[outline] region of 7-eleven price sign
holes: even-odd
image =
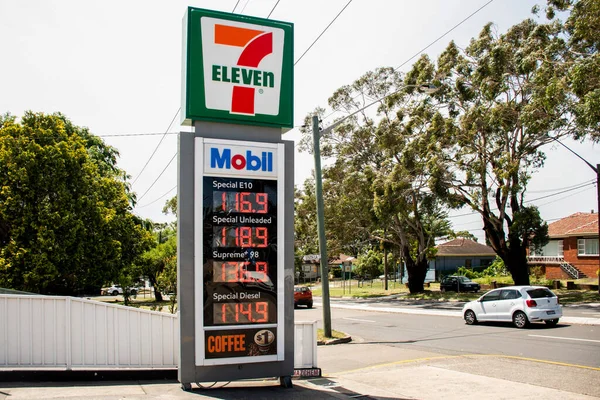
[[[190,7],[186,14],[187,26],[184,21],[184,83],[182,113],[183,124],[190,124],[195,120],[199,120],[279,127],[292,127],[293,109],[293,25],[288,23],[224,13]]]

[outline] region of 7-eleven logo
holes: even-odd
[[[233,114],[253,115],[257,114],[272,115],[279,115],[279,100],[281,88],[281,75],[283,56],[284,33],[282,29],[239,22],[223,20],[202,16],[201,23],[206,108],[227,111]]]

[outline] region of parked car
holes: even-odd
[[[447,291],[464,292],[470,292],[468,291],[476,292],[480,291],[481,288],[479,284],[470,280],[470,279],[464,276],[447,276],[442,279],[440,286],[440,290],[443,292]]]
[[[304,305],[308,308],[312,308],[313,302],[312,292],[309,287],[303,286],[294,286],[294,308],[296,308],[300,305]]]
[[[119,285],[114,285],[114,283],[111,287],[102,288],[101,293],[103,295],[111,295],[115,296],[120,294],[121,296],[123,293],[123,288]],[[137,292],[135,288],[128,288],[130,295],[134,296],[138,293]]]
[[[558,324],[559,319],[562,315],[562,308],[556,295],[546,287],[534,286],[511,286],[492,290],[485,294],[475,301],[467,302],[463,308],[463,317],[468,325],[472,325],[482,321],[501,321],[512,322],[518,328],[524,328],[531,322],[543,321],[550,326],[554,326]]]

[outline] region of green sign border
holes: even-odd
[[[276,127],[293,128],[293,24],[284,22],[215,11],[211,10],[188,7],[183,24],[183,31],[182,94],[182,125],[190,125],[196,120]],[[200,22],[204,16],[230,21],[241,22],[277,28],[284,30],[284,43],[279,112],[277,116],[258,114],[252,116],[232,114],[226,111],[210,109],[206,108],[205,97],[204,72],[202,56],[202,46]]]

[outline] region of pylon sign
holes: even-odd
[[[184,18],[184,32],[182,110],[182,123],[188,125],[197,120],[288,128],[292,127],[293,105],[293,25],[289,23],[189,7]]]

